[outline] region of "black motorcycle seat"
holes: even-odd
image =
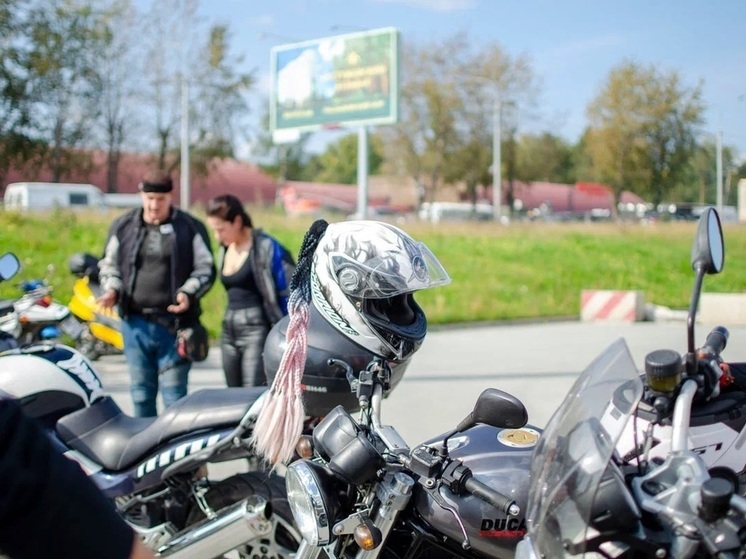
[[[267,389],[262,387],[203,389],[190,394],[171,405],[159,417],[139,418],[126,415],[111,397],[106,396],[89,407],[77,411],[63,417],[56,423],[56,431],[65,444],[111,471],[120,471],[129,467],[157,447],[177,437],[196,431],[237,425],[247,411]]]

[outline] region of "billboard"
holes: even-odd
[[[273,47],[271,54],[270,126],[274,137],[282,137],[281,131],[310,131],[332,126],[388,124],[398,121],[398,60],[399,34],[395,28],[386,28]]]

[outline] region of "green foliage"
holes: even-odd
[[[643,67],[633,62],[625,62],[612,70],[605,86],[588,108],[590,122],[588,149],[595,178],[612,186],[618,202],[622,190],[629,190],[656,204],[664,200],[683,178],[695,149],[695,139],[697,128],[702,122],[704,107],[701,98],[701,84],[694,88],[686,88],[677,72],[663,72],[653,66]]]
[[[660,223],[649,226],[634,224],[516,224],[506,228],[490,223],[448,224],[433,225],[413,222],[400,225],[416,239],[424,241],[442,263],[453,279],[450,285],[417,293],[417,300],[425,310],[431,324],[579,316],[582,289],[642,290],[647,302],[681,310],[688,307],[693,279],[689,256],[696,226],[694,222]],[[22,214],[0,211],[0,252],[11,251],[18,255],[24,267],[16,280],[45,277],[49,263],[55,266],[51,281],[57,299],[66,302],[71,297],[74,278],[68,271],[67,258],[76,251],[101,254],[112,215],[98,215],[59,211],[48,214]],[[746,227],[728,224],[724,229],[727,259],[724,273],[707,279],[705,290],[713,292],[746,292]],[[313,217],[289,219],[284,214],[257,209],[249,209],[256,224],[280,240],[296,255]],[[203,300],[204,321],[214,338],[219,334],[222,314],[226,301],[224,289],[218,282]],[[17,280],[0,286],[0,298],[16,298]]]
[[[516,178],[523,181],[542,181],[569,184],[576,182],[573,158],[573,147],[565,141],[545,131],[541,135],[525,134],[518,139],[517,162]]]
[[[358,134],[350,134],[340,138],[337,142],[330,144],[322,154],[314,156],[310,159],[305,175],[307,180],[326,183],[349,184],[356,184],[357,180],[358,154]],[[376,134],[369,134],[368,141],[368,175],[377,174],[382,161],[382,141],[380,136]]]

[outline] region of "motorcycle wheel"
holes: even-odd
[[[204,497],[214,512],[236,503],[252,495],[261,496],[271,504],[273,513],[271,518],[272,528],[270,535],[260,540],[251,542],[221,557],[242,559],[253,557],[260,557],[270,559],[288,559],[294,555],[301,541],[300,534],[293,524],[293,518],[287,502],[284,479],[264,472],[249,472],[232,476],[213,485]],[[188,515],[187,526],[206,518],[203,512],[195,505]]]

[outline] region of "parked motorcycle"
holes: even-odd
[[[80,252],[72,255],[68,261],[69,271],[78,278],[73,285],[73,294],[69,302],[68,307],[81,326],[79,335],[74,339],[77,349],[93,361],[104,355],[120,354],[123,350],[123,339],[121,329],[121,319],[115,310],[102,307],[97,301],[102,292],[98,279],[98,259],[92,255]]]
[[[721,272],[724,261],[723,237],[717,212],[710,207],[702,215],[692,251],[692,265],[696,273],[688,320],[688,347],[684,357],[674,350],[658,350],[646,355],[644,376],[640,376],[624,340],[616,341],[580,376],[549,423],[533,454],[526,539],[518,545],[518,559],[582,557],[649,558],[687,559],[708,557],[738,559],[746,558],[746,498],[737,494],[738,475],[725,466],[711,467],[702,448],[691,448],[698,425],[697,400],[713,406],[721,396],[720,380],[724,372],[717,359],[725,346],[727,331],[717,327],[708,336],[703,347],[695,351],[693,328],[704,274]],[[620,441],[631,433],[636,439],[633,453],[620,454]],[[663,427],[669,430],[665,444],[658,439]],[[722,440],[715,429],[712,444]],[[727,413],[720,422],[729,423]],[[634,425],[644,422],[644,430]],[[738,418],[730,416],[730,424]]]
[[[525,534],[525,523],[522,511],[527,503],[528,473],[532,449],[541,433],[537,428],[526,427],[527,413],[523,404],[511,395],[495,389],[487,389],[480,395],[472,412],[453,430],[411,449],[394,428],[381,422],[381,397],[391,378],[391,371],[385,361],[375,359],[363,370],[356,372],[344,361],[332,359],[331,363],[345,371],[348,381],[358,400],[361,414],[358,422],[342,407],[334,408],[314,429],[313,436],[299,444],[298,453],[305,453],[306,459],[292,462],[286,471],[286,487],[291,510],[304,540],[295,556],[299,559],[313,558],[325,555],[330,558],[355,557],[512,557],[517,543]]]
[[[48,278],[40,279],[23,280],[19,285],[22,294],[14,303],[14,308],[17,314],[21,327],[21,331],[17,341],[22,344],[28,344],[45,340],[59,341],[63,333],[74,339],[80,335],[81,328],[77,321],[71,316],[70,311],[66,306],[54,300],[52,296],[52,287],[49,282]],[[50,275],[53,271],[51,265],[49,269]]]
[[[296,549],[301,539],[286,502],[284,482],[277,476],[266,472],[251,443],[255,422],[268,392],[266,388],[232,388],[195,391],[170,406],[158,418],[134,418],[126,416],[104,390],[89,360],[74,348],[48,343],[24,347],[9,355],[0,356],[0,389],[17,397],[27,413],[39,419],[62,452],[79,462],[103,491],[116,502],[117,509],[149,545],[165,557],[215,557],[231,551],[242,557],[289,557]],[[307,358],[303,372],[308,427],[341,402],[355,413],[359,400],[350,398],[343,371],[328,362],[330,356],[339,356],[353,363],[368,363],[374,354],[340,332],[339,325],[330,323],[314,305],[308,315]],[[274,326],[265,346],[265,368],[269,378],[278,371],[284,352],[285,332],[289,324],[287,317]],[[249,470],[215,483],[207,475],[208,464],[237,459],[246,461]],[[390,367],[392,372],[385,393],[394,388],[420,344],[412,342]],[[424,288],[425,252],[420,247],[412,247],[407,257],[419,263],[417,288]],[[377,243],[387,258],[403,257],[396,243],[403,238],[396,236],[392,245]],[[399,306],[389,303],[387,309],[413,308],[413,296],[407,291],[399,297]],[[424,337],[427,328],[423,313],[416,324],[418,337]],[[378,264],[388,261],[369,251],[360,253],[360,258],[375,257]],[[348,281],[356,260],[345,260]],[[397,279],[380,271],[374,280]],[[344,256],[344,252],[335,251],[334,256]]]

